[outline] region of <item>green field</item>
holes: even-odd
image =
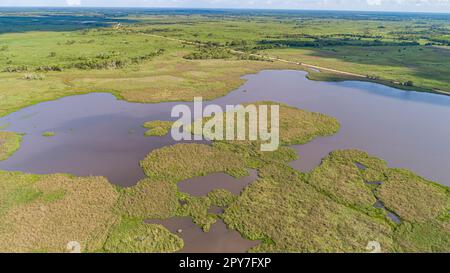
[[[140,102],[151,102],[189,100],[197,94],[209,99],[224,95],[243,82],[238,77],[264,69],[280,68],[305,69],[300,66],[284,63],[263,61],[249,54],[265,55],[346,72],[362,74],[369,77],[365,79],[402,88],[434,92],[450,92],[448,76],[450,72],[448,40],[444,39],[450,31],[450,23],[442,18],[412,17],[381,20],[377,18],[360,19],[347,17],[330,19],[316,18],[310,15],[301,16],[256,14],[251,17],[234,15],[210,16],[199,14],[195,16],[176,15],[166,16],[147,14],[131,14],[126,18],[110,18],[111,21],[126,20],[119,25],[110,23],[103,26],[67,31],[59,29],[51,30],[51,17],[46,28],[42,27],[43,31],[36,30],[0,34],[0,98],[0,116],[28,105],[69,95],[98,91],[110,92],[123,99]],[[330,80],[353,79],[349,76],[325,71],[320,75],[312,75],[311,79]],[[182,43],[179,39],[202,45]],[[240,55],[226,50],[238,50]]]

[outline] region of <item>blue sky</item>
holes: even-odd
[[[187,7],[210,8],[263,8],[286,9],[320,9],[343,10],[363,10],[386,11],[408,11],[431,12],[450,12],[450,0],[0,0],[0,6],[62,6],[127,7]]]

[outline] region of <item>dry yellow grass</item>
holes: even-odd
[[[2,197],[0,202],[0,252],[65,252],[69,241],[76,241],[80,243],[82,252],[91,252],[102,248],[107,236],[109,228],[119,219],[113,212],[113,208],[116,204],[119,194],[106,179],[99,177],[77,178],[60,174],[42,176],[0,171],[0,193]]]
[[[194,97],[202,97],[207,100],[223,96],[232,90],[240,86],[244,81],[240,77],[247,74],[255,73],[264,69],[294,68],[294,65],[289,65],[269,62],[251,61],[225,60],[185,60],[178,54],[160,56],[148,64],[140,67],[140,71],[136,72],[130,71],[125,75],[117,71],[111,71],[100,76],[101,71],[96,72],[92,77],[78,78],[70,81],[76,86],[90,90],[113,90],[127,101],[151,103],[165,101],[192,101]]]

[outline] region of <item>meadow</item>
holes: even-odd
[[[445,17],[420,15],[414,16],[369,14],[362,18],[348,14],[328,14],[331,18],[325,19],[326,14],[304,13],[260,13],[220,12],[208,14],[198,11],[185,12],[165,11],[138,11],[114,12],[110,10],[89,10],[88,14],[103,25],[86,24],[87,19],[76,13],[46,12],[34,29],[18,28],[12,34],[5,25],[0,25],[0,98],[0,116],[35,103],[69,95],[100,91],[110,92],[122,99],[138,102],[184,101],[198,95],[210,100],[224,95],[243,83],[240,76],[266,69],[309,69],[294,63],[303,63],[350,73],[363,74],[358,80],[374,81],[400,88],[443,93],[449,92],[449,41],[450,25]],[[350,75],[326,71],[319,73],[310,70],[310,79],[325,80],[342,80],[355,79]],[[68,22],[80,28],[66,30],[54,26],[54,22],[72,15]],[[39,14],[39,10],[14,15],[31,24]],[[9,20],[13,11],[7,10],[0,19]],[[282,58],[290,63],[266,59],[262,56]]]

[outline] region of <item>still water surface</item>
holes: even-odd
[[[305,78],[306,73],[301,71],[263,71],[257,74],[245,76],[248,82],[226,96],[207,103],[223,105],[268,100],[286,103],[292,106],[333,116],[341,122],[341,131],[334,136],[319,138],[305,145],[295,147],[298,151],[301,159],[291,164],[297,169],[307,171],[318,165],[323,157],[330,152],[337,149],[358,148],[385,159],[391,167],[407,168],[427,178],[446,185],[450,185],[450,96],[404,91],[372,83],[350,81],[337,83],[311,81]],[[30,106],[0,119],[0,125],[12,123],[6,130],[26,133],[20,150],[7,160],[0,163],[0,169],[25,171],[38,174],[60,172],[83,176],[90,175],[100,175],[108,177],[112,183],[124,186],[134,185],[143,175],[138,163],[152,150],[175,143],[168,137],[144,137],[142,123],[151,120],[170,120],[170,110],[177,103],[142,104],[119,101],[110,94],[94,93],[85,95],[74,96]],[[48,138],[41,136],[44,131],[54,131],[56,136]]]

